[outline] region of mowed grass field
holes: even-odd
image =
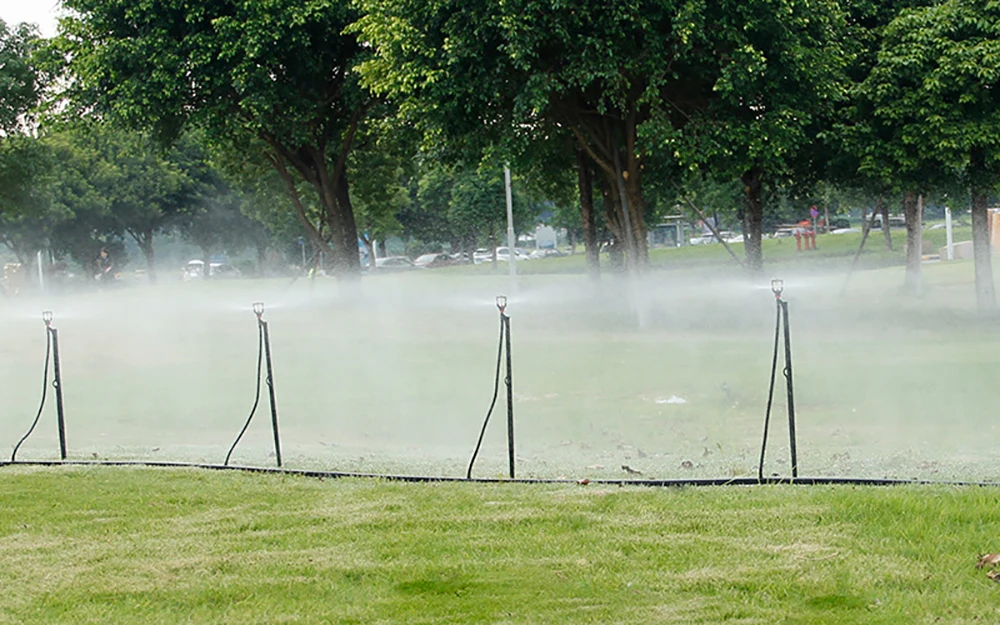
[[[540,624],[613,623],[988,623],[1000,620],[999,586],[974,567],[980,553],[1000,550],[1000,490],[995,488],[913,487],[874,488],[773,486],[689,489],[605,488],[571,485],[404,484],[355,479],[333,480],[181,470],[93,468],[41,469],[6,467],[0,471],[0,573],[4,582],[0,611],[1,623],[536,623]]]
[[[517,474],[524,477],[624,478],[623,464],[654,478],[756,475],[773,347],[775,306],[766,279],[750,280],[728,265],[716,244],[716,263],[706,268],[655,271],[635,284],[611,277],[594,286],[583,275],[522,275],[513,290],[506,273],[476,268],[370,276],[352,287],[325,280],[265,280],[124,286],[118,290],[6,301],[0,309],[0,387],[5,409],[0,417],[0,439],[9,450],[27,430],[38,407],[45,343],[39,310],[52,308],[59,331],[70,459],[222,461],[254,402],[258,338],[250,302],[264,300],[270,326],[283,459],[288,467],[363,472],[463,476],[493,394],[498,334],[496,294],[510,295]],[[996,372],[1000,371],[1000,336],[996,322],[974,313],[971,262],[925,264],[926,293],[920,299],[901,296],[902,270],[898,267],[856,272],[845,289],[846,258],[777,263],[768,270],[783,276],[791,313],[800,475],[998,480]],[[274,464],[265,386],[257,415],[233,456],[235,464]],[[505,396],[502,392],[474,473],[486,477],[506,475]],[[785,393],[779,371],[765,473],[786,475],[790,472]],[[40,424],[17,455],[24,460],[58,457],[52,392]],[[821,238],[821,251],[834,246]]]

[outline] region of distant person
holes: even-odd
[[[107,249],[102,247],[98,255],[95,260],[95,268],[96,272],[95,276],[95,280],[102,283],[111,281],[114,277],[112,273],[113,265]]]

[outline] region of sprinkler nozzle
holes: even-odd
[[[264,302],[254,302],[252,305],[253,312],[254,312],[258,319],[261,319],[264,311]]]
[[[503,295],[496,296],[496,304],[500,312],[504,314],[507,303],[507,297]]]
[[[771,289],[774,294],[776,298],[780,298],[783,291],[783,280],[779,279],[772,279],[770,285],[771,283]]]
[[[47,310],[42,312],[42,319],[47,327],[50,326],[53,319],[53,315],[52,311]]]

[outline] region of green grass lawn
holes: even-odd
[[[39,469],[4,467],[0,473],[0,577],[0,623],[686,623],[986,623],[1000,620],[999,586],[974,567],[980,553],[1000,550],[1000,490],[989,488],[913,487],[744,487],[689,489],[604,488],[558,485],[397,484],[368,480],[318,480],[283,476],[172,470],[92,468]]]
[[[859,231],[850,233],[817,235],[817,250],[797,251],[794,238],[764,239],[761,244],[765,261],[770,267],[783,269],[809,267],[828,270],[841,268],[849,265],[860,246],[862,235]],[[658,270],[677,270],[708,269],[737,264],[720,244],[688,245],[678,248],[655,248],[650,250],[650,264]],[[905,262],[904,252],[906,239],[906,230],[891,230],[893,251],[886,250],[881,230],[871,232],[858,262],[858,268],[875,268],[901,264]],[[585,258],[582,253],[566,257],[545,259],[541,262],[523,261],[517,264],[517,272],[525,274],[562,274],[583,273],[585,269]],[[506,262],[498,262],[496,267],[489,262],[471,267],[467,266],[448,268],[442,271],[466,274],[487,274],[508,271]],[[936,251],[947,243],[945,229],[928,229],[923,232],[924,248]],[[955,226],[952,239],[956,242],[971,240],[971,226]],[[745,252],[742,243],[728,244],[733,252],[743,261]],[[607,267],[608,256],[603,254],[600,261]]]

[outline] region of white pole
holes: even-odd
[[[43,259],[43,253],[40,249],[37,253],[37,266],[39,282],[39,288],[41,292],[45,290],[44,278]]]
[[[952,224],[952,213],[950,207],[945,207],[945,216],[947,251],[947,260],[954,260],[954,248]]]
[[[516,253],[514,229],[513,225],[512,202],[511,175],[509,165],[505,165],[505,183],[506,201],[507,223],[508,252],[511,289],[512,296],[515,288],[516,274],[516,264],[515,257]]]

